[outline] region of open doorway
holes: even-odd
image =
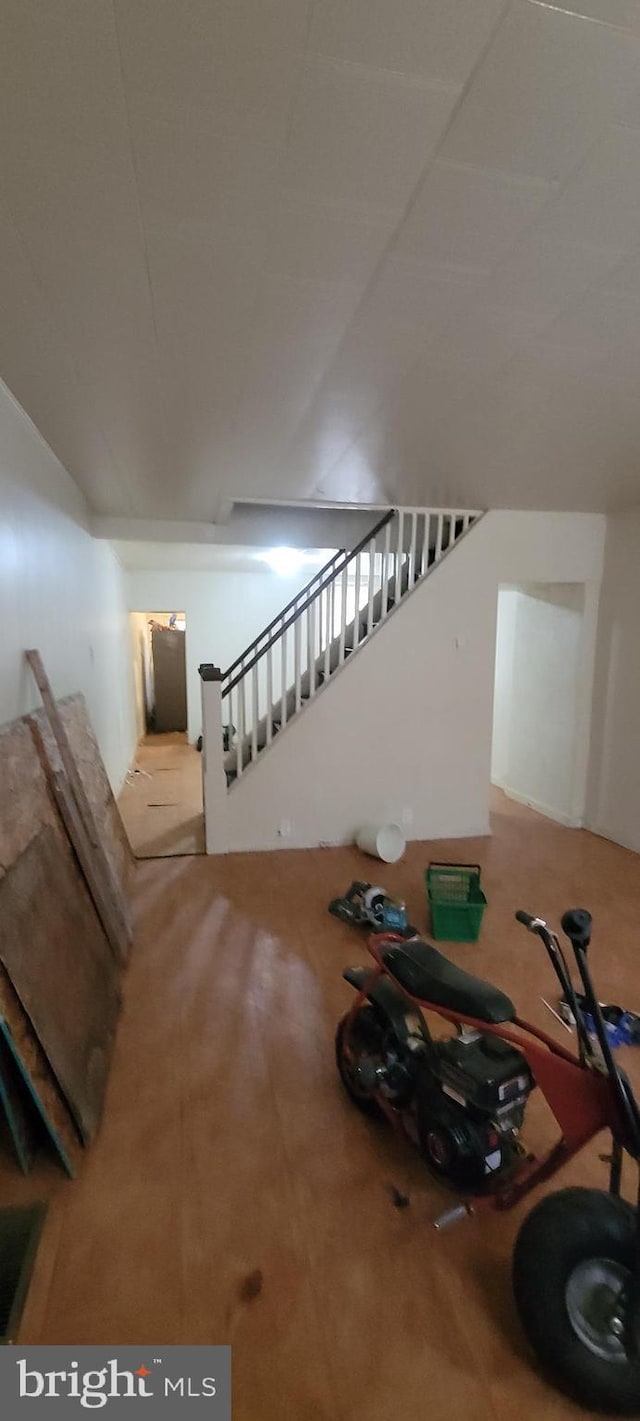
[[[134,612],[130,614],[138,736],[161,734],[187,734],[186,628],[186,618],[183,612],[153,612]]]
[[[138,742],[136,755],[120,799],[120,809],[134,853],[138,858],[169,857],[204,853],[201,756],[196,747],[189,744],[187,732],[187,635],[185,614],[179,611],[144,611],[130,613],[131,647]]]
[[[588,749],[590,690],[593,668],[597,604],[590,587],[580,584],[527,584],[500,587],[498,603],[491,782],[510,797],[567,826],[580,827],[584,819]]]

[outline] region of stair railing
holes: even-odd
[[[397,515],[391,508],[351,551],[339,550],[224,673],[221,690],[228,742],[238,745],[237,774],[241,774],[246,763],[245,736],[250,735],[250,759],[258,754],[257,737],[258,726],[263,713],[267,716],[266,743],[270,743],[274,732],[273,703],[281,707],[278,729],[289,719],[288,692],[293,687],[294,710],[299,710],[303,700],[302,679],[333,639],[333,629],[338,628],[343,606],[348,607],[348,569],[368,550],[375,548],[377,539]],[[318,676],[312,675],[314,684],[310,694],[316,693]]]
[[[225,741],[232,776],[237,778],[317,691],[386,617],[396,604],[440,559],[479,516],[478,512],[402,508],[389,510],[352,551],[339,550],[227,669],[222,678],[221,694]]]

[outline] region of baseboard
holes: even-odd
[[[584,827],[596,836],[604,838],[608,841],[619,845],[625,849],[636,854],[640,854],[640,845],[637,841],[635,844],[625,837],[620,837],[619,834],[600,822],[587,822]]]
[[[266,841],[256,842],[252,840],[239,842],[236,838],[225,850],[216,850],[217,853],[300,852],[319,848],[326,849],[342,847],[353,847],[355,843],[355,833],[351,831],[335,838],[309,839],[296,839],[295,835],[286,838],[276,837]],[[443,840],[472,839],[491,837],[491,828],[484,819],[481,824],[473,824],[464,828],[451,829],[443,831],[440,827],[437,835],[424,833],[411,826],[411,832],[406,834],[406,843],[419,842],[431,843]]]
[[[507,797],[560,824],[565,827],[578,829],[584,827],[582,820],[573,817],[543,802],[520,793],[503,781],[494,780],[493,783],[504,792]]]

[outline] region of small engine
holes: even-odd
[[[415,1103],[419,1144],[431,1168],[458,1188],[478,1190],[488,1185],[497,1174],[502,1173],[513,1163],[519,1150],[517,1139],[523,1120],[526,1102],[534,1083],[528,1064],[520,1051],[496,1036],[463,1030],[456,1038],[432,1043],[431,1049],[423,1053],[416,1081]]]

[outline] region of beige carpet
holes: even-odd
[[[137,858],[169,857],[204,853],[204,828],[202,806],[202,779],[201,756],[187,741],[186,734],[177,733],[149,735],[138,746],[134,766],[119,798],[119,808],[134,853]]]

